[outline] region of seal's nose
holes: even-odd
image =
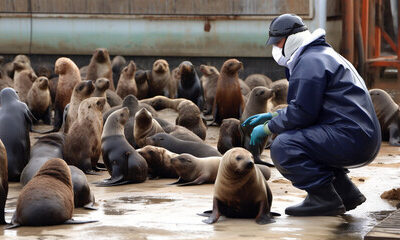
[[[254,163],[250,161],[250,163],[249,161],[246,165],[246,169],[250,169],[253,168],[254,164]]]

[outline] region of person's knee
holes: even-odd
[[[285,139],[286,138],[287,138],[284,133],[279,135],[273,140],[273,142],[270,148],[270,153],[272,160],[276,160],[281,159],[283,158],[281,157],[286,155],[287,145]]]

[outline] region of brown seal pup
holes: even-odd
[[[198,158],[192,155],[188,154],[181,154],[171,159],[171,164],[175,169],[179,176],[178,181],[172,184],[177,184],[180,186],[199,185],[205,183],[214,183],[216,178],[221,157],[212,157]]]
[[[64,127],[64,133],[68,133],[69,130],[75,120],[77,119],[78,115],[78,110],[81,102],[91,96],[95,88],[93,82],[89,80],[85,80],[77,84],[74,88],[69,105],[66,117],[66,119]]]
[[[169,134],[165,133],[158,133],[146,138],[146,144],[165,148],[170,151],[178,154],[187,153],[197,157],[202,157],[221,156],[221,154],[213,147],[205,143],[194,142],[190,141],[184,141],[177,138]]]
[[[220,74],[218,81],[216,95],[214,102],[213,111],[214,122],[220,125],[223,119],[228,118],[235,118],[239,119],[244,109],[244,103],[240,88],[239,80],[238,75],[238,71],[243,68],[243,64],[239,61],[235,59],[230,59],[225,61],[221,69]]]
[[[106,78],[98,78],[95,83],[95,88],[92,95],[94,97],[102,97],[107,98],[107,96],[106,92],[108,89],[110,85],[109,80]],[[107,101],[103,109],[103,113],[107,112],[111,107]]]
[[[102,144],[102,154],[104,163],[111,177],[111,178],[103,181],[99,185],[106,186],[111,186],[129,183],[138,183],[143,182],[147,179],[148,166],[145,159],[126,141],[124,134],[124,125],[127,121],[129,117],[129,109],[125,107],[116,111],[109,116],[105,124],[101,138]]]
[[[203,222],[210,224],[215,223],[221,215],[233,218],[255,218],[258,224],[265,224],[274,222],[273,215],[270,211],[273,197],[270,189],[261,171],[255,165],[253,159],[252,154],[243,148],[233,148],[225,153],[220,162],[217,176],[214,187],[213,207],[211,215]]]
[[[195,69],[193,65],[190,61],[183,61],[179,66],[180,80],[178,85],[177,96],[179,98],[185,98],[191,101],[196,104],[201,111],[203,111],[204,104],[204,100],[203,91],[202,85]]]
[[[382,141],[389,141],[389,144],[395,146],[400,146],[400,116],[399,105],[395,103],[389,94],[385,91],[381,89],[371,89],[369,91],[374,107],[377,116],[380,123],[382,136]]]
[[[126,59],[122,56],[118,55],[114,57],[113,58],[111,63],[113,75],[113,79],[114,87],[117,88],[118,86],[118,80],[120,79],[120,75],[122,70],[125,66],[126,64]]]
[[[150,70],[137,70],[135,74],[135,80],[137,87],[137,96],[135,96],[139,99],[143,99],[148,97],[149,93],[149,85],[148,83],[150,78],[151,72]]]
[[[153,64],[152,70],[150,76],[148,84],[149,84],[149,97],[153,97],[159,95],[165,96],[169,96],[168,89],[168,85],[171,80],[170,81],[171,76],[168,62],[166,60],[162,59],[157,59]]]
[[[22,190],[18,198],[16,209],[12,218],[12,228],[20,226],[41,226],[54,225],[66,223],[73,223],[69,221],[72,217],[74,208],[74,200],[70,170],[64,160],[56,158],[54,158],[45,163],[34,177]]]
[[[203,76],[199,79],[201,80],[204,92],[204,97],[205,101],[204,112],[206,114],[211,114],[215,96],[216,94],[217,82],[220,74],[216,67],[208,65],[200,65],[200,70],[203,74]]]
[[[63,120],[63,113],[66,106],[70,101],[75,85],[81,82],[81,78],[80,74],[79,69],[76,65],[72,60],[68,58],[63,57],[56,60],[55,67],[55,73],[59,75],[58,79],[57,88],[54,105],[54,131],[58,131],[61,127]]]
[[[140,103],[144,103],[148,104],[158,111],[166,108],[170,108],[176,110],[177,112],[178,106],[182,101],[188,101],[187,99],[183,98],[172,99],[168,97],[162,96],[156,96],[154,97],[140,100]]]
[[[102,110],[106,102],[105,98],[100,98],[92,97],[82,101],[78,110],[78,116],[70,128],[66,137],[63,152],[64,159],[68,164],[76,166],[84,172],[93,174],[93,170],[98,170],[96,166],[101,153],[101,137],[103,126]]]
[[[249,87],[251,90],[255,88],[256,87],[261,86],[269,88],[271,86],[272,82],[272,80],[268,77],[262,74],[252,74],[247,77],[246,78],[244,81]]]
[[[135,115],[134,130],[134,137],[136,144],[140,147],[142,147],[146,145],[146,138],[155,134],[158,133],[164,132],[164,131],[158,122],[152,117],[151,113],[144,108],[140,109]]]
[[[136,65],[133,61],[130,61],[128,65],[122,69],[116,90],[116,92],[122,99],[126,97],[127,95],[132,94],[136,96],[138,91],[135,79]]]
[[[49,87],[49,81],[47,77],[38,77],[33,84],[31,88],[28,93],[27,99],[27,103],[29,108],[36,120],[42,119],[45,124],[49,125],[51,122],[51,115],[50,111],[51,103],[51,99]]]
[[[28,93],[33,84],[33,83],[37,77],[35,73],[31,67],[26,65],[19,62],[15,62],[14,65],[15,70],[14,79],[14,88],[16,91],[20,99],[20,101],[27,103],[27,99]]]
[[[240,121],[237,119],[233,118],[229,118],[223,120],[221,125],[219,129],[219,136],[217,146],[218,151],[222,153],[223,154],[230,149],[234,147],[243,147],[242,140],[240,129]]]
[[[177,109],[179,114],[177,118],[176,119],[176,125],[184,126],[185,127],[190,130],[202,139],[205,141],[207,128],[201,116],[201,112],[199,108],[191,101],[185,100],[187,101],[183,101],[178,105]]]
[[[8,174],[7,159],[7,155],[5,147],[3,143],[0,138],[0,189],[0,224],[6,224],[6,222],[4,216],[5,203],[6,203],[8,192]]]
[[[144,147],[137,150],[137,151],[146,161],[148,165],[149,169],[149,175],[153,178],[177,178],[178,175],[174,168],[171,164],[171,158],[178,156],[179,155],[165,149],[161,147],[151,146],[149,145]]]
[[[33,116],[26,104],[20,101],[14,89],[10,88],[6,88],[0,91],[0,101],[1,105],[0,110],[0,138],[7,149],[8,169],[8,181],[19,181],[20,175],[23,169],[29,161],[30,149],[30,145],[29,130],[31,129]]]
[[[273,95],[271,98],[268,102],[267,108],[267,112],[270,112],[272,108],[282,104],[287,104],[287,100],[288,88],[289,84],[287,80],[288,79],[283,79],[275,81],[270,85],[270,87],[273,91]]]
[[[115,91],[115,88],[113,82],[113,74],[112,69],[111,62],[108,50],[105,48],[97,48],[93,54],[89,64],[88,67],[86,78],[88,80],[92,80],[94,84],[97,79],[102,77],[107,78],[110,82],[110,90]]]

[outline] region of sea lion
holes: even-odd
[[[42,119],[45,124],[50,125],[51,123],[51,114],[50,110],[51,104],[51,97],[49,87],[49,81],[47,77],[38,77],[34,82],[28,93],[27,98],[27,103],[29,108],[36,120]]]
[[[138,111],[135,115],[134,130],[134,137],[136,144],[140,147],[142,147],[146,145],[146,138],[155,134],[158,133],[164,132],[164,131],[157,121],[153,118],[151,114],[147,109],[143,108],[142,109]]]
[[[166,130],[163,128],[165,132],[181,140],[186,141],[190,141],[195,142],[204,143],[203,139],[202,139],[197,135],[193,132],[185,127],[177,125],[174,125],[173,127]],[[155,119],[158,120],[156,121],[160,123],[159,119]]]
[[[216,178],[221,157],[216,156],[212,157],[198,158],[192,155],[184,153],[170,159],[171,164],[176,171],[179,176],[178,182],[173,183],[180,186],[199,185],[205,183],[214,183]]]
[[[81,82],[81,78],[79,70],[75,63],[69,58],[62,57],[57,59],[55,65],[55,73],[59,75],[58,79],[57,88],[54,105],[54,127],[53,131],[57,131],[60,129],[63,122],[63,113],[66,106],[70,101],[75,85]]]
[[[31,62],[29,58],[25,55],[18,55],[16,56],[15,56],[12,62],[6,64],[5,67],[4,66],[6,72],[10,78],[14,79],[16,73],[17,75],[18,73],[18,72],[15,68],[17,62],[19,66],[24,65],[23,69],[29,69],[33,71],[32,67],[31,66]]]
[[[137,151],[146,161],[148,165],[149,169],[149,175],[153,178],[177,178],[178,174],[177,173],[171,164],[171,158],[178,156],[178,154],[171,152],[166,149],[159,147],[148,145],[144,147],[137,150]]]
[[[258,224],[265,224],[274,222],[273,215],[270,211],[273,197],[270,189],[261,171],[255,165],[253,159],[252,154],[243,148],[233,148],[225,153],[220,162],[217,176],[214,187],[213,206],[212,213],[204,222],[210,224],[215,223],[221,215],[233,218],[255,218]]]
[[[218,81],[216,95],[214,102],[213,111],[214,122],[220,125],[223,119],[228,118],[235,118],[239,119],[244,109],[244,103],[240,88],[239,80],[238,75],[238,71],[243,68],[243,64],[239,61],[235,59],[230,59],[225,61],[221,69],[220,74]]]
[[[251,90],[255,88],[256,87],[260,86],[269,88],[271,86],[272,82],[272,80],[268,77],[262,74],[252,74],[248,76],[244,81]]]
[[[400,116],[399,105],[395,103],[390,95],[385,91],[381,89],[371,89],[369,91],[374,107],[377,116],[380,123],[382,135],[382,141],[389,141],[389,144],[395,146],[400,146]]]
[[[70,101],[68,110],[64,127],[64,133],[68,133],[69,130],[75,120],[77,119],[78,115],[78,110],[80,105],[82,101],[90,97],[92,94],[95,88],[93,82],[90,80],[85,80],[75,85],[71,98],[71,101]]]
[[[37,77],[35,73],[31,67],[26,65],[19,62],[15,62],[14,65],[15,70],[14,77],[14,88],[17,93],[21,102],[27,103],[27,99],[28,93],[33,83]]]
[[[146,138],[146,144],[165,148],[170,151],[178,154],[187,153],[197,157],[202,157],[221,156],[221,154],[213,147],[205,143],[194,142],[190,141],[185,141],[178,139],[175,137],[166,133],[158,133]]]
[[[112,107],[117,106],[117,105],[121,105],[123,101],[121,98],[116,92],[109,89],[107,89],[106,92],[107,101],[111,108]]]
[[[108,186],[119,185],[129,183],[138,183],[143,182],[147,179],[148,166],[145,159],[128,143],[124,135],[124,125],[127,121],[129,117],[129,109],[125,107],[116,111],[109,116],[105,124],[101,138],[102,144],[101,146],[103,159],[105,165],[111,177],[111,178],[103,181],[99,185]]]
[[[93,174],[93,170],[99,170],[96,166],[101,153],[101,137],[103,126],[102,110],[106,102],[105,98],[100,98],[92,97],[82,101],[78,110],[78,116],[71,126],[67,134],[63,151],[63,155],[66,162],[70,165],[76,166],[83,171],[88,174],[88,173]]]
[[[138,91],[135,79],[136,65],[134,61],[130,61],[128,65],[122,69],[118,83],[118,87],[116,88],[116,92],[122,99],[126,97],[127,95],[132,94],[136,96]]]
[[[107,96],[106,92],[108,89],[110,85],[109,80],[106,78],[98,78],[95,82],[95,88],[92,95],[94,97],[102,97],[107,98]],[[103,113],[108,111],[111,108],[108,102],[107,101],[103,109]]]
[[[0,189],[0,224],[6,224],[6,222],[4,217],[5,209],[5,204],[7,199],[8,191],[8,176],[7,157],[7,153],[5,147],[3,143],[0,138]]]
[[[67,165],[62,159],[55,158],[47,161],[33,178],[22,190],[18,198],[16,209],[12,218],[12,228],[25,225],[26,226],[41,226],[54,225],[66,223],[74,223],[70,221],[72,217],[74,208],[74,198],[70,170]],[[84,223],[82,222],[74,222],[77,223]]]
[[[39,63],[35,68],[34,66],[34,70],[36,74],[38,77],[43,76],[49,79],[50,79],[57,76],[55,75],[54,70],[54,66],[52,63],[48,62],[43,62]]]
[[[178,105],[177,109],[179,114],[177,118],[176,119],[176,125],[184,126],[185,127],[190,130],[202,139],[205,141],[207,128],[201,116],[201,112],[199,108],[191,101],[185,100],[187,101],[183,101]]]
[[[3,69],[0,69],[0,92],[3,89],[8,87],[13,88],[14,86],[14,84],[13,79],[10,78]]]
[[[165,96],[169,96],[168,89],[168,85],[170,81],[171,76],[170,73],[169,65],[167,61],[163,59],[157,59],[153,64],[152,70],[150,76],[148,84],[149,86],[149,97],[153,97],[159,95]]]
[[[202,85],[204,92],[204,97],[205,101],[204,112],[205,115],[211,114],[215,96],[216,94],[217,82],[220,74],[216,67],[208,65],[202,65],[204,64],[200,65],[200,71],[204,74],[201,78]]]
[[[0,100],[1,104],[0,111],[0,138],[7,149],[8,169],[8,180],[14,182],[19,180],[21,172],[28,162],[30,153],[30,145],[29,130],[31,129],[33,116],[26,104],[20,101],[14,89],[10,88],[6,88],[0,91]]]
[[[182,101],[188,101],[187,99],[183,98],[172,99],[168,97],[162,96],[156,96],[154,97],[140,100],[140,103],[143,103],[148,104],[158,111],[166,108],[170,108],[176,110],[177,112],[178,106]]]
[[[204,100],[203,91],[202,85],[195,69],[193,65],[190,61],[183,61],[179,66],[180,80],[178,86],[177,94],[177,98],[185,98],[191,101],[196,104],[201,111],[203,111],[204,104]]]
[[[113,81],[113,74],[112,69],[111,62],[108,50],[105,48],[97,48],[93,54],[89,64],[88,67],[86,78],[88,80],[92,80],[94,84],[97,79],[102,77],[107,78],[110,82],[110,90],[115,91],[115,89]]]
[[[219,129],[219,136],[217,146],[218,151],[222,153],[223,154],[230,149],[234,147],[243,147],[242,140],[240,129],[240,121],[237,119],[233,118],[229,118],[223,120],[221,125]]]
[[[273,108],[278,105],[283,104],[287,104],[287,100],[288,88],[289,84],[287,80],[288,79],[283,79],[275,81],[270,85],[270,87],[273,91],[273,95],[271,98],[268,102],[267,108],[267,112],[270,112],[272,108]]]
[[[251,91],[250,87],[241,79],[239,79],[239,81],[241,92],[244,98],[244,102],[246,103],[246,99],[247,101],[246,97]]]
[[[95,202],[95,198],[93,193],[91,190],[88,182],[86,176],[83,171],[76,167],[74,166],[70,165],[68,166],[70,169],[72,182],[74,195],[74,207],[77,208],[83,207],[84,208],[93,210],[97,210],[94,206]]]
[[[58,76],[55,77],[54,77],[50,79],[49,80],[49,88],[51,99],[51,101],[53,105],[54,106],[57,89],[58,81]],[[54,108],[53,106],[52,108]]]
[[[126,64],[126,59],[122,56],[118,55],[114,57],[113,58],[111,63],[113,75],[113,79],[114,87],[117,88],[118,86],[118,80],[120,79],[120,75],[122,70],[125,66]]]
[[[149,85],[148,83],[151,76],[151,71],[149,70],[137,70],[135,74],[135,80],[137,87],[137,96],[135,96],[139,99],[143,99],[148,97],[149,93]]]

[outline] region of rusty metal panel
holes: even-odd
[[[327,17],[333,17],[340,16],[342,15],[341,10],[342,9],[341,2],[340,0],[331,0],[327,1]]]
[[[128,0],[115,0],[111,1],[106,1],[104,5],[104,11],[109,13],[112,14],[129,14],[130,12],[130,1]]]
[[[28,0],[0,0],[0,12],[12,13],[15,12],[24,13],[29,12],[29,7]]]

